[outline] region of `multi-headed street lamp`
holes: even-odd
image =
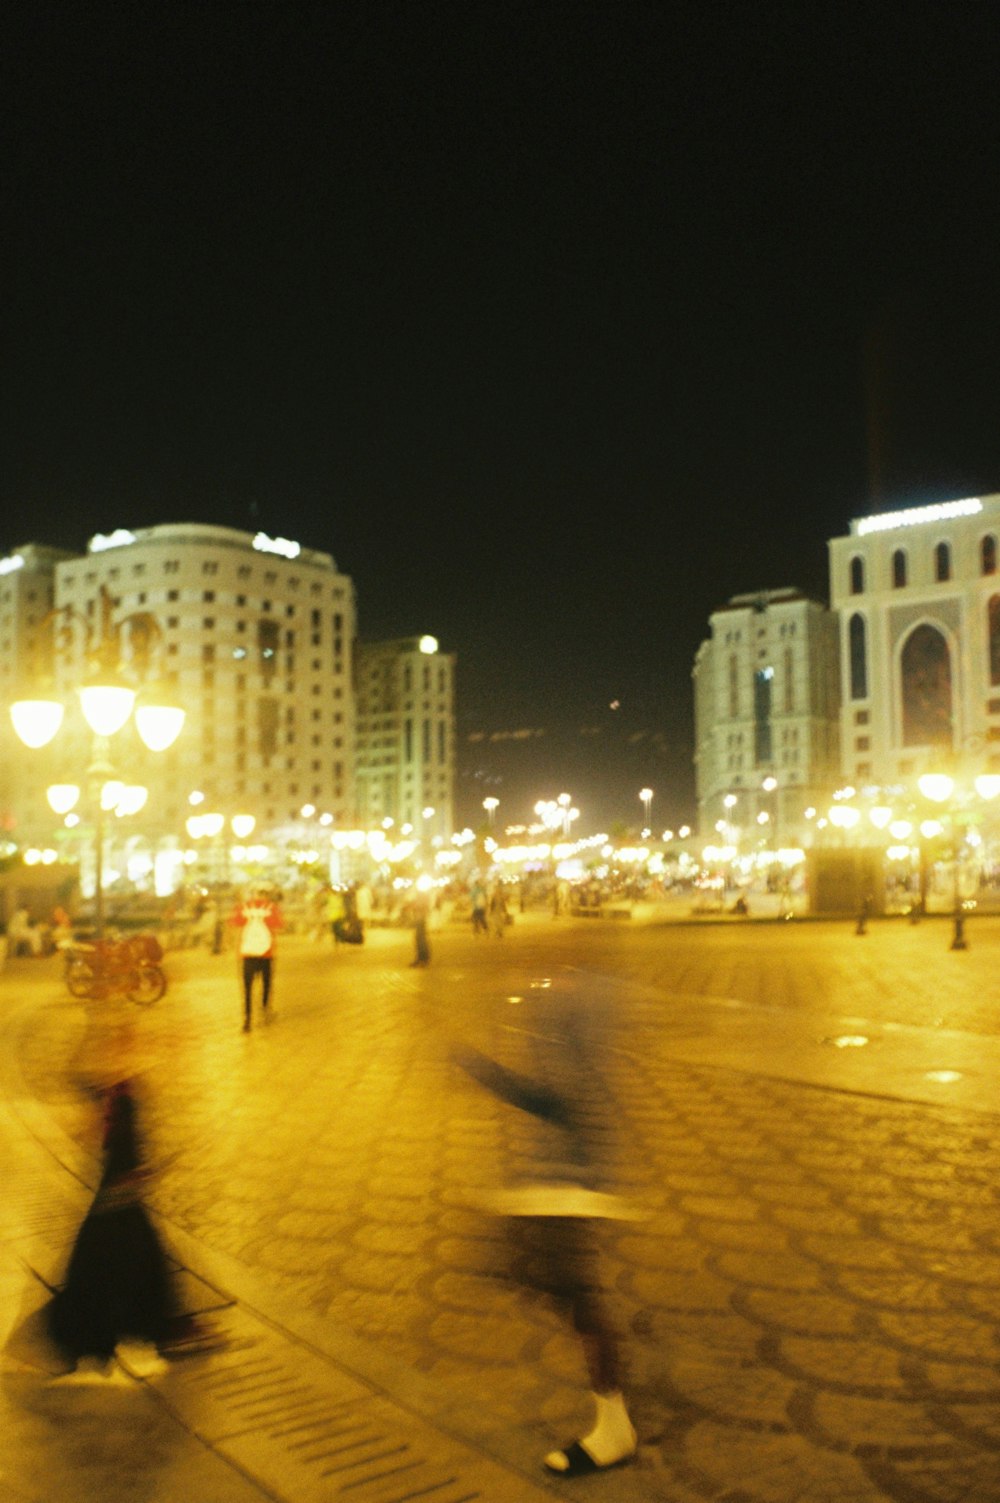
[[[77,688],[81,710],[91,734],[91,750],[86,774],[95,813],[95,927],[98,939],[104,934],[103,858],[105,813],[118,806],[118,799],[109,804],[110,786],[117,781],[110,755],[110,740],[133,718],[140,739],[152,751],[165,751],[175,742],[184,724],[185,710],[165,697],[148,698],[137,704],[139,689],[126,679],[127,670],[144,674],[151,645],[161,635],[159,624],[150,612],[136,612],[114,622],[112,597],[102,584],[99,594],[99,611],[96,626],[72,606],[56,607],[45,620],[61,621],[64,636],[71,639],[75,623],[81,623],[85,634],[87,668],[84,680]],[[29,747],[37,750],[52,742],[62,726],[66,704],[59,698],[38,694],[23,697],[9,706],[16,735]],[[48,796],[53,809],[72,808],[79,794],[75,784],[54,785]],[[132,796],[133,809],[142,805]]]

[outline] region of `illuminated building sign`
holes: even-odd
[[[16,571],[24,566],[24,558],[19,554],[15,554],[0,560],[0,575],[5,575]]]
[[[107,550],[132,544],[136,541],[135,535],[130,531],[123,529],[116,529],[111,535],[96,534],[90,541],[89,548],[92,553],[102,552]]]
[[[983,511],[982,501],[976,497],[962,500],[935,504],[867,517],[857,522],[857,535],[862,536],[870,533],[888,531],[933,522],[939,522],[958,517],[974,515]]]
[[[253,540],[253,548],[259,551],[276,554],[292,560],[297,557],[301,551],[299,543],[280,538],[271,538],[262,532],[258,532]]]

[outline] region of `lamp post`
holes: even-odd
[[[151,644],[161,635],[157,619],[148,612],[133,612],[116,623],[113,619],[113,600],[103,584],[98,597],[99,609],[96,625],[71,606],[56,607],[41,624],[61,619],[65,633],[72,635],[74,621],[81,622],[86,635],[86,676],[77,689],[82,714],[91,733],[91,750],[87,778],[95,808],[95,929],[98,940],[104,935],[103,849],[105,812],[117,805],[118,797],[109,802],[108,785],[115,781],[110,742],[132,718],[142,742],[152,751],[163,751],[173,744],[184,725],[185,709],[162,698],[137,704],[138,689],[126,680],[126,667],[142,674],[148,663]],[[60,699],[38,695],[17,700],[9,706],[14,730],[26,746],[37,750],[52,742],[62,726],[66,707]],[[76,785],[57,785],[65,789]]]
[[[483,799],[482,804],[487,813],[489,825],[492,831],[495,823],[495,812],[500,801],[494,796],[489,796]]]
[[[643,787],[639,793],[639,797],[642,802],[644,809],[644,825],[648,831],[650,824],[651,803],[653,796],[653,790],[648,787]]]
[[[946,805],[952,834],[953,874],[953,935],[950,949],[963,950],[969,948],[965,933],[961,897],[960,870],[961,840],[959,830],[959,799],[963,794],[968,800],[969,790],[960,789],[953,777],[943,773],[927,773],[918,778],[918,788],[923,795],[935,803]],[[991,800],[1000,794],[1000,775],[983,774],[974,778],[973,789],[983,800]]]

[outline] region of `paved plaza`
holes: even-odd
[[[50,1500],[38,1447],[67,1474],[100,1479],[94,1498],[247,1500],[353,1498],[526,1499],[560,1493],[694,1503],[993,1503],[1000,1497],[1000,1207],[997,1196],[1000,918],[970,922],[968,951],[951,951],[948,921],[872,922],[863,937],[848,922],[618,923],[525,914],[501,941],[452,926],[432,935],[433,965],[412,970],[412,935],[375,929],[363,948],[338,948],[289,935],[277,965],[274,1025],[244,1035],[232,953],[170,952],[171,990],[154,1008],[107,1013],[69,999],[54,961],[12,961],[0,978],[6,1140],[26,1193],[3,1211],[4,1288],[22,1315],[40,1274],[55,1279],[94,1173],[95,1123],[78,1086],[109,1027],[133,1030],[141,1056],[152,1156],[163,1164],[151,1198],[194,1307],[210,1311],[227,1344],[132,1390],[99,1395],[44,1386],[8,1340],[3,1398],[9,1432],[0,1499]],[[530,1058],[539,1033],[530,982],[573,974],[584,999],[602,999],[601,1069],[619,1189],[637,1203],[643,1219],[602,1227],[605,1279],[628,1344],[631,1405],[642,1445],[633,1465],[591,1480],[558,1482],[540,1470],[541,1453],[587,1428],[586,1382],[578,1345],[558,1313],[507,1279],[503,1226],[477,1207],[525,1145],[517,1114],[485,1097],[451,1063],[456,1046],[472,1044],[514,1060]],[[305,1464],[293,1438],[335,1435],[342,1415],[373,1426],[386,1459],[369,1478]],[[129,1441],[140,1407],[156,1443],[142,1465]],[[105,1426],[95,1423],[94,1404],[111,1406]],[[118,1464],[133,1490],[113,1491]]]

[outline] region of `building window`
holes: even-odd
[[[784,707],[786,713],[794,713],[794,660],[791,648],[786,648],[784,655]]]
[[[729,660],[729,718],[737,718],[739,713],[738,670],[738,661],[734,653]]]
[[[768,666],[756,672],[754,678],[755,752],[755,758],[758,764],[770,762],[772,757],[772,741],[771,708],[773,669]]]
[[[903,742],[905,746],[952,746],[952,680],[950,651],[944,636],[938,629],[926,623],[913,629],[904,646],[901,659],[903,722]]]
[[[990,686],[1000,685],[1000,595],[992,595],[988,603],[989,659],[990,663]]]
[[[895,551],[892,556],[892,582],[893,588],[904,588],[907,583],[907,559],[905,551],[900,549]]]
[[[851,618],[849,624],[849,649],[850,691],[852,700],[864,699],[868,697],[867,677],[867,651],[865,618],[856,612]]]
[[[869,724],[870,715],[868,710],[857,710],[854,716],[854,723],[859,726]]]
[[[980,551],[981,571],[983,575],[993,575],[997,569],[997,541],[995,536],[987,535],[982,538],[980,545]]]
[[[855,595],[864,593],[864,561],[860,556],[855,556],[850,561],[850,594]]]
[[[937,582],[945,582],[951,579],[951,550],[949,544],[945,542],[940,542],[935,546],[934,555],[935,577]]]

